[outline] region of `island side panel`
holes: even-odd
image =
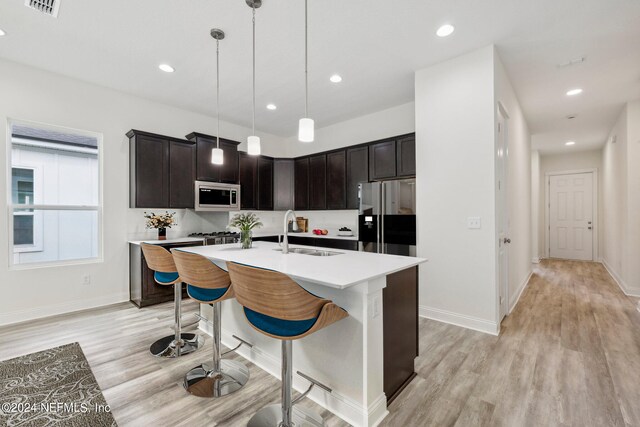
[[[383,291],[384,329],[384,389],[389,405],[415,376],[415,359],[418,355],[419,350],[418,341],[418,267],[412,267],[387,276],[387,286]]]

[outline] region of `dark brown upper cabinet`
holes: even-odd
[[[257,208],[260,210],[274,210],[274,159],[269,157],[262,156],[257,159],[258,165],[258,175]]]
[[[130,140],[130,208],[193,208],[194,204],[195,156],[195,148],[193,142],[135,130],[131,130],[127,135]]]
[[[327,157],[324,153],[320,155],[314,155],[309,157],[309,210],[320,210],[327,209],[326,171]]]
[[[414,176],[416,173],[416,158],[415,135],[413,134],[405,137],[398,138],[396,141],[396,151],[397,171],[396,175],[399,177]]]
[[[274,210],[285,211],[290,209],[294,209],[294,159],[274,159]]]
[[[233,141],[226,139],[220,138],[220,147],[223,151],[223,165],[215,165],[211,163],[211,153],[213,148],[217,148],[216,136],[207,135],[194,132],[186,136],[188,140],[195,141],[197,153],[196,154],[197,161],[196,176],[197,180],[228,183],[238,183],[239,179],[239,155],[238,148],[239,142]]]
[[[358,188],[358,184],[362,182],[369,182],[369,146],[361,146],[354,148],[350,148],[346,150],[347,171],[346,183],[347,205],[347,209],[359,209]]]
[[[346,209],[346,150],[341,150],[327,153],[326,158],[326,209]]]
[[[258,209],[257,191],[258,177],[258,157],[250,155],[241,151],[239,154],[239,172],[241,191],[241,209]]]
[[[294,166],[294,205],[296,210],[305,210],[309,209],[309,158],[307,157],[295,159]]]
[[[396,177],[396,140],[387,140],[385,141],[375,143],[369,146],[369,176],[371,180],[378,180]]]
[[[169,208],[194,208],[196,157],[196,147],[192,142],[172,140],[169,143]]]

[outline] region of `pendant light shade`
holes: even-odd
[[[257,136],[250,136],[247,138],[248,146],[248,154],[251,155],[260,155],[261,153],[261,149],[260,138]]]
[[[315,125],[313,119],[309,118],[308,109],[308,21],[307,0],[305,0],[305,117],[299,120],[298,140],[301,142],[309,143],[314,141],[314,129]]]
[[[216,139],[217,143],[216,148],[212,148],[211,163],[217,165],[223,165],[224,161],[224,154],[223,150],[219,146],[219,136],[220,132],[219,119],[219,94],[220,90],[219,83],[219,44],[220,40],[224,39],[225,35],[223,31],[219,29],[212,29],[210,33],[212,37],[216,40],[216,99],[217,109],[216,113],[217,117],[217,133]]]
[[[255,114],[256,106],[255,108],[256,74],[256,27],[255,20],[256,8],[259,8],[262,4],[262,0],[246,0],[247,5],[252,8],[253,41],[253,82],[252,115],[252,135],[247,138],[247,145],[248,143],[247,151],[249,155],[261,155],[261,149],[260,138],[256,136],[255,127]]]
[[[309,118],[303,118],[299,120],[299,124],[298,137],[299,141],[307,143],[314,141],[314,120]]]
[[[212,150],[211,163],[217,165],[223,165],[224,158],[223,154],[223,150],[219,148],[213,148]]]

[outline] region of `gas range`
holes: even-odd
[[[204,245],[215,245],[229,243],[237,243],[239,240],[239,233],[237,233],[226,231],[216,231],[218,232],[195,233],[189,234],[189,237],[199,237],[204,239]]]

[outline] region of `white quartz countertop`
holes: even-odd
[[[129,241],[128,244],[139,245],[142,243],[155,244],[163,244],[182,243],[197,242],[201,242],[205,239],[198,237],[185,237],[183,238],[178,238],[162,240],[149,240]]]
[[[342,236],[335,234],[320,235],[316,235],[311,232],[289,232],[287,236],[294,237],[316,238],[335,239],[357,241],[358,237],[354,235],[352,236]],[[253,237],[281,236],[283,235],[283,230],[253,230]]]
[[[418,265],[428,260],[421,258],[343,250],[334,250],[341,255],[323,257],[291,253],[285,255],[275,249],[281,248],[278,244],[270,242],[254,242],[252,248],[244,250],[240,248],[239,244],[231,244],[183,248],[177,249],[202,255],[214,261],[235,262],[256,267],[274,270],[286,274],[295,280],[305,281],[340,289],[348,288],[362,282],[385,276]],[[307,246],[290,245],[290,249],[298,247],[309,249],[313,247]]]

